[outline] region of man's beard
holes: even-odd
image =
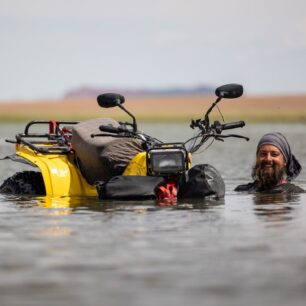
[[[284,166],[280,166],[274,163],[272,164],[272,168],[266,168],[264,167],[268,164],[264,162],[256,162],[256,164],[253,170],[252,174],[253,178],[257,180],[259,184],[260,189],[267,190],[272,188],[280,184],[286,172],[286,170]]]

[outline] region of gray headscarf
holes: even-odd
[[[286,162],[287,176],[287,180],[290,181],[294,179],[298,176],[301,171],[302,167],[298,161],[292,153],[288,142],[284,135],[278,132],[274,133],[269,133],[264,135],[260,140],[257,146],[257,153],[258,153],[260,146],[264,145],[265,144],[270,144],[276,146],[282,153],[284,157]]]

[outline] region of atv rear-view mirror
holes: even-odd
[[[224,85],[217,88],[215,92],[216,96],[217,96],[220,98],[226,98],[231,99],[240,97],[243,93],[243,86],[239,84],[226,84],[228,85]]]
[[[124,103],[125,99],[122,95],[114,93],[104,93],[106,94],[102,94],[97,97],[97,101],[100,107],[107,108],[118,106]]]

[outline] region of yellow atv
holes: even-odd
[[[132,117],[132,123],[122,123],[109,118],[99,118],[81,122],[71,121],[31,121],[26,126],[24,132],[16,135],[16,140],[5,140],[16,144],[16,153],[1,159],[7,159],[28,164],[36,168],[36,171],[29,171],[19,172],[4,181],[0,188],[0,193],[57,196],[97,196],[101,199],[144,199],[153,198],[174,200],[178,197],[204,197],[210,195],[220,197],[224,196],[225,187],[221,176],[215,168],[209,165],[197,165],[191,169],[191,154],[195,152],[210,138],[219,140],[228,137],[248,138],[238,135],[221,135],[223,130],[242,127],[246,124],[242,121],[224,124],[216,121],[210,125],[209,115],[212,110],[222,98],[237,98],[243,94],[243,86],[236,84],[227,84],[216,89],[217,99],[208,110],[202,119],[192,120],[191,128],[199,130],[196,135],[184,143],[163,143],[159,140],[144,134],[138,131],[135,117],[122,106],[125,100],[122,95],[110,93],[97,96],[98,104],[102,107],[119,107]],[[47,131],[41,133],[42,128]],[[188,143],[190,148],[185,149]]]

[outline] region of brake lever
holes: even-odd
[[[224,137],[231,137],[245,139],[247,141],[251,140],[250,139],[250,138],[240,135],[234,134],[228,134],[226,135],[221,135]]]

